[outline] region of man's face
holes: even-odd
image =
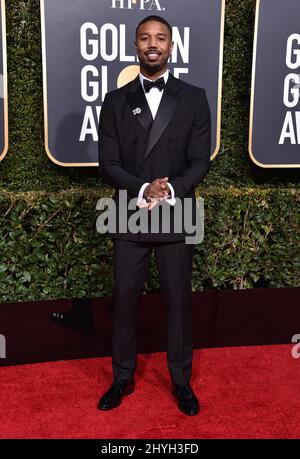
[[[168,27],[162,23],[154,21],[149,21],[139,27],[136,40],[136,48],[141,67],[148,73],[156,73],[167,69],[167,62],[172,52],[173,44]]]

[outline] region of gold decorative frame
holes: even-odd
[[[6,38],[6,23],[5,4],[5,0],[0,0],[2,24],[2,44],[3,66],[3,93],[4,99],[3,97],[4,105],[4,148],[0,156],[0,160],[1,162],[6,155],[8,150],[8,98],[7,75],[7,61]]]

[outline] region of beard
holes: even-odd
[[[161,64],[157,63],[150,63],[140,62],[140,66],[149,74],[156,73],[162,69],[163,67]]]
[[[144,58],[144,56],[140,56],[142,57],[139,57],[140,65],[141,68],[145,70],[148,74],[154,74],[167,67],[168,59],[165,59],[161,61],[157,62],[146,61]]]

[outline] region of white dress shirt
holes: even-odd
[[[143,86],[143,80],[149,78],[144,77],[140,72],[139,76],[141,84],[144,90],[145,96],[147,100],[153,119],[155,119],[163,94],[164,90],[160,90],[156,87],[151,88],[147,93]],[[139,191],[137,205],[146,203],[146,201],[143,197],[144,190],[149,184],[149,182],[143,184]],[[175,205],[176,202],[174,189],[170,183],[166,182],[168,185],[171,192],[171,198],[163,199],[171,205]],[[166,84],[169,76],[169,69],[162,75]],[[151,80],[154,81],[156,80]]]

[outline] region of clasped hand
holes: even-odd
[[[147,202],[139,205],[140,208],[148,207],[148,210],[152,210],[159,201],[163,200],[168,198],[170,194],[170,190],[167,183],[168,181],[168,177],[158,178],[153,181],[146,187],[144,191],[144,195],[143,195]]]

